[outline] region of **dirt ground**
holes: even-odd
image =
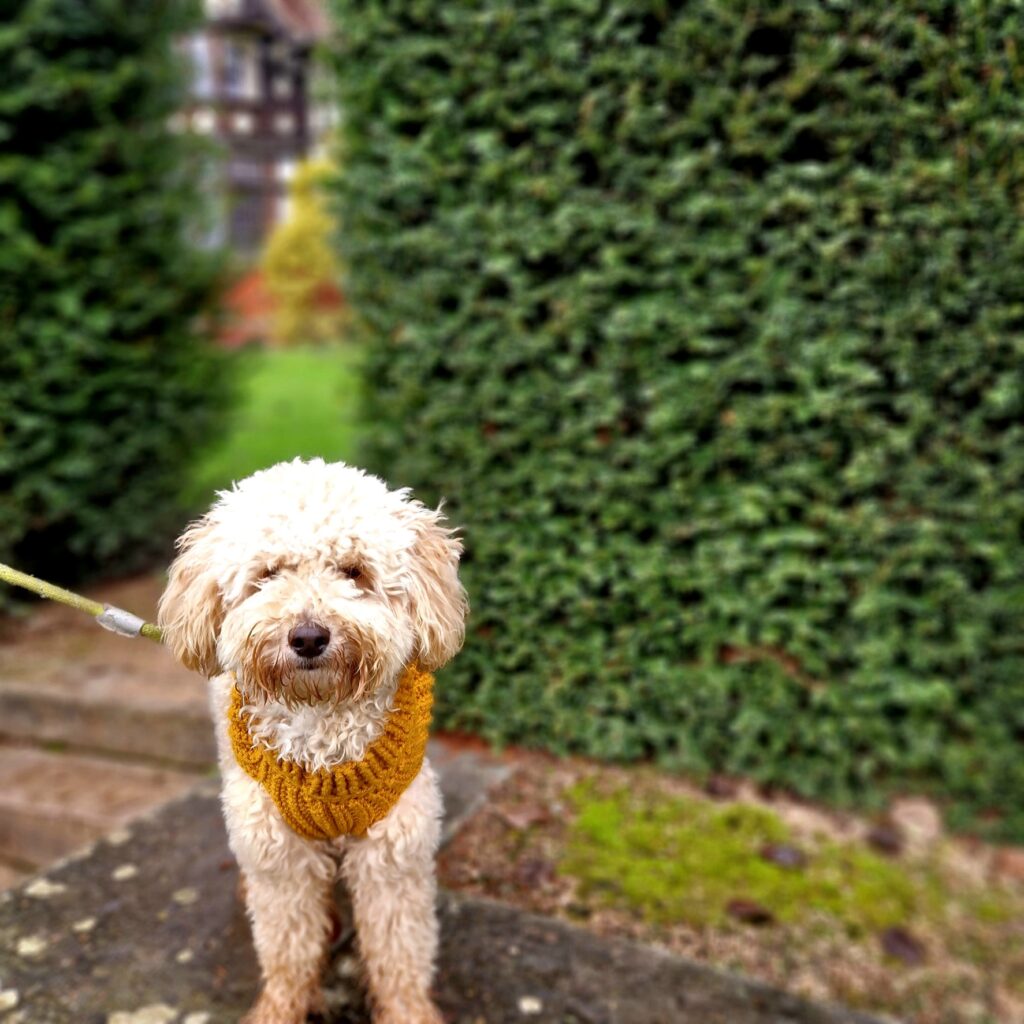
[[[897,801],[881,819],[830,813],[796,801],[763,797],[751,786],[717,779],[704,790],[648,769],[624,769],[518,753],[514,773],[440,856],[441,879],[448,887],[573,921],[599,934],[631,936],[721,968],[735,970],[817,1000],[830,1000],[919,1024],[1022,1024],[1024,1020],[1024,851],[946,836],[934,807],[919,798]]]

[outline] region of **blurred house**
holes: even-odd
[[[316,104],[311,48],[329,31],[327,18],[320,0],[204,0],[206,20],[202,29],[181,43],[190,60],[192,75],[190,100],[178,121],[183,128],[218,139],[225,149],[223,164],[217,167],[210,185],[217,193],[219,215],[210,240],[248,254],[258,249],[272,226],[284,215],[287,198],[287,182],[297,162],[307,156],[329,126],[332,116],[327,104]]]

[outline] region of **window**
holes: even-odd
[[[266,166],[256,161],[234,158],[229,161],[228,169],[231,185],[246,186],[252,188],[262,187],[267,176]]]
[[[189,62],[191,66],[191,92],[193,96],[204,99],[209,98],[213,95],[214,87],[212,67],[210,57],[209,39],[204,35],[198,34],[187,38],[187,51]]]
[[[222,76],[225,95],[231,98],[246,99],[258,99],[257,65],[253,48],[239,41],[229,39],[224,46],[223,55]]]
[[[264,236],[266,227],[266,217],[264,195],[259,191],[246,189],[235,191],[231,197],[229,231],[231,242],[237,248],[244,250],[254,250],[258,248]]]

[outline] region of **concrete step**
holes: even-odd
[[[45,604],[24,620],[5,622],[0,654],[0,737],[16,742],[61,743],[77,749],[101,751],[164,760],[192,767],[205,767],[214,761],[214,744],[209,724],[205,680],[177,665],[166,651],[146,639],[131,640],[105,632],[83,614],[57,605]],[[144,576],[102,588],[92,596],[153,619],[162,581],[159,576]]]
[[[120,754],[164,761],[195,769],[211,766],[215,759],[215,743],[205,702],[192,704],[166,700],[164,696],[144,692],[156,685],[151,675],[142,687],[136,678],[118,666],[79,682],[66,667],[64,677],[56,676],[43,683],[27,681],[22,673],[0,675],[0,737],[7,741],[65,745],[71,748]]]
[[[134,818],[181,795],[197,783],[197,775],[89,756],[47,751],[27,746],[0,745],[0,857],[39,867],[52,863],[83,847]]]

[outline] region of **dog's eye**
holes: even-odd
[[[279,571],[277,568],[267,568],[262,572],[258,578],[258,581],[262,583],[273,579],[278,575]]]
[[[341,574],[352,580],[358,580],[362,575],[362,570],[356,566],[345,566],[340,569]]]

